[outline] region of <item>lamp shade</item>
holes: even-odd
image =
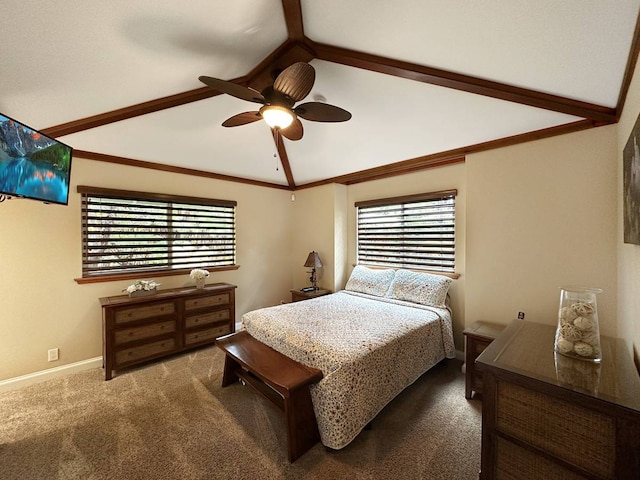
[[[305,267],[309,267],[318,268],[323,266],[319,256],[317,252],[313,251],[309,253],[309,254],[304,265]]]

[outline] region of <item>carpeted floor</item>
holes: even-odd
[[[464,396],[464,378],[457,360],[444,361],[425,374],[384,409],[372,423],[372,428],[364,431],[347,447],[339,451],[331,451],[318,444],[294,463],[289,465],[286,455],[286,435],[282,413],[248,387],[238,384],[222,389],[220,385],[223,361],[223,353],[214,346],[127,371],[105,383],[102,369],[94,369],[0,394],[0,477],[4,480],[80,479],[84,480],[189,479],[419,479],[477,480],[480,463],[481,421],[480,402],[466,400]]]

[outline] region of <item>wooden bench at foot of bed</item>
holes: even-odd
[[[306,366],[288,357],[256,340],[245,331],[241,331],[217,339],[217,345],[226,353],[222,385],[225,387],[241,379],[267,398],[285,413],[287,427],[288,459],[293,462],[318,442],[320,438],[315,415],[309,390],[309,386],[321,380],[323,375],[320,370]]]

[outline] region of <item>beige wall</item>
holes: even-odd
[[[303,266],[308,255],[313,250],[317,251],[323,263],[323,267],[317,270],[318,286],[334,291],[341,289],[346,281],[345,274],[346,227],[346,186],[333,184],[307,189],[303,189],[296,192],[293,204],[293,222],[292,229],[293,245],[291,261],[291,269],[294,288],[301,288],[305,286],[310,286],[309,275],[310,269]]]
[[[614,125],[467,156],[467,243],[466,323],[484,319],[506,324],[516,318],[519,311],[525,312],[525,319],[541,323],[556,324],[559,299],[559,287],[563,285],[584,285],[601,288],[605,291],[597,298],[602,334],[617,335],[615,318],[617,290],[616,265],[616,207],[617,189],[615,153],[616,129]]]
[[[624,244],[623,239],[623,217],[622,194],[623,190],[622,167],[622,153],[634,125],[640,113],[640,66],[636,65],[635,73],[628,94],[618,127],[617,150],[616,151],[618,180],[618,237],[617,263],[618,269],[618,294],[619,300],[617,312],[618,332],[620,336],[629,340],[629,344],[633,349],[637,359],[640,354],[640,245]]]
[[[72,184],[69,206],[50,205],[28,200],[14,199],[0,204],[0,249],[2,253],[0,283],[1,300],[0,329],[0,380],[101,356],[102,346],[100,297],[118,294],[131,282],[125,281],[78,285],[73,279],[81,275],[80,207],[76,184],[226,199],[237,201],[237,259],[240,269],[233,271],[213,273],[209,282],[228,282],[237,285],[237,320],[246,311],[260,307],[277,304],[291,286],[290,270],[283,265],[289,265],[292,242],[291,238],[290,193],[286,191],[174,174],[74,158],[72,168]],[[156,278],[166,288],[190,284],[188,275],[173,277]],[[47,349],[60,347],[60,360],[47,363]]]

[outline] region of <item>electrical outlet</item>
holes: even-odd
[[[517,317],[518,319],[523,320],[525,317],[525,313],[520,311],[519,313],[518,311],[518,317]]]
[[[48,360],[49,362],[58,360],[59,358],[59,348],[56,348],[48,350]]]

